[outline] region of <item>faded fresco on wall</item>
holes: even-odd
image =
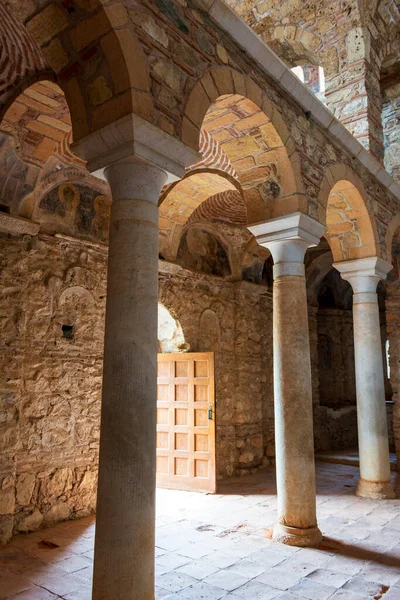
[[[46,215],[52,217],[52,223],[55,217],[62,220],[63,226],[68,228],[71,234],[81,237],[89,237],[104,242],[108,240],[108,234],[111,200],[107,197],[99,193],[98,190],[80,184],[65,183],[54,188],[47,194],[42,199],[39,204],[39,210]]]

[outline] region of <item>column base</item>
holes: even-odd
[[[356,495],[361,497],[373,499],[392,499],[396,497],[395,493],[392,486],[390,482],[376,482],[370,481],[360,478],[358,484]]]
[[[319,545],[322,540],[322,534],[318,527],[312,527],[304,529],[293,527],[285,526],[279,523],[274,526],[272,539],[278,542],[293,546],[306,547],[314,547]]]

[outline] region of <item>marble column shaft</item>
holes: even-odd
[[[388,436],[381,335],[378,301],[376,290],[379,280],[386,277],[387,272],[392,268],[390,264],[376,257],[367,258],[337,263],[334,266],[353,287],[353,314],[357,409],[358,435],[360,470],[360,477],[357,490],[358,495],[371,498],[393,498],[394,494],[390,481],[391,477]]]
[[[274,261],[273,311],[274,395],[275,419],[276,470],[278,501],[278,520],[273,533],[274,539],[290,545],[311,546],[318,544],[322,537],[317,525],[313,428],[311,371],[304,256],[308,247],[317,244],[324,230],[322,225],[299,212],[250,227],[259,242],[270,250]]]
[[[156,415],[158,264],[158,198],[167,176],[163,170],[139,160],[127,158],[112,164],[104,170],[111,189],[112,201],[109,247],[103,384],[100,444],[99,475],[93,587],[93,600],[154,600]]]

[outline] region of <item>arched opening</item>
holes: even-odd
[[[291,71],[299,78],[302,83],[307,86],[323,104],[326,104],[325,89],[325,76],[323,67],[311,64],[301,64],[291,68]]]
[[[197,149],[201,140],[200,135],[201,130],[205,130],[211,139],[215,140],[227,156],[237,175],[238,180],[242,188],[247,214],[247,223],[252,223],[299,210],[306,211],[304,191],[300,171],[300,162],[291,139],[289,130],[280,113],[270,100],[252,80],[230,69],[224,67],[210,71],[194,87],[189,95],[182,124],[182,139]]]
[[[176,260],[180,242],[183,235],[185,226],[191,221],[206,217],[211,219],[216,218],[215,211],[210,211],[210,203],[212,198],[216,198],[215,206],[223,205],[219,213],[219,218],[232,219],[232,210],[240,215],[246,214],[242,196],[238,182],[224,171],[203,169],[191,171],[181,180],[165,189],[160,198],[159,224],[160,240],[159,253],[162,258]]]
[[[349,283],[342,279],[338,271],[333,268],[333,257],[327,240],[323,238],[317,247],[308,250],[306,254],[307,288],[309,308],[309,320],[311,348],[314,418],[314,440],[317,456],[321,451],[330,452],[352,450],[357,446],[357,422],[353,332],[352,300],[353,292]]]
[[[370,216],[371,212],[368,201],[368,195],[360,178],[348,167],[344,165],[335,165],[328,169],[321,185],[319,198],[320,202],[319,216],[321,221],[326,223],[327,231],[325,236],[332,251],[334,262],[381,255],[377,240],[375,220]]]
[[[158,353],[175,353],[188,351],[189,347],[185,340],[182,328],[178,320],[172,316],[170,312],[164,305],[159,303],[158,306]]]
[[[241,185],[246,206],[248,223],[275,216],[296,201],[296,182],[287,149],[270,118],[252,100],[238,94],[228,94],[217,99],[209,108],[204,118],[203,127],[219,144],[229,158]]]

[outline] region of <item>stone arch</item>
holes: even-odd
[[[321,223],[326,224],[327,228],[326,238],[329,243],[335,262],[371,256],[381,256],[381,249],[377,240],[379,239],[376,224],[365,187],[359,176],[346,164],[335,164],[327,169],[320,188],[318,217]]]
[[[99,0],[81,3],[79,13],[74,10],[69,11],[64,5],[48,2],[42,3],[39,13],[34,3],[11,16],[20,30],[24,30],[33,41],[44,57],[46,68],[54,74],[65,95],[71,115],[74,142],[132,112],[150,121],[153,117],[153,101],[151,97],[145,57],[135,35],[129,27],[129,14],[123,3],[105,5]],[[96,62],[103,65],[101,69],[96,68],[97,78],[85,78],[84,71]],[[86,69],[81,68],[82,63]]]
[[[249,77],[227,67],[220,67],[209,70],[192,88],[185,103],[182,121],[182,141],[197,150],[199,146],[200,133],[203,128],[219,141],[220,145],[231,161],[243,188],[249,223],[297,211],[307,212],[307,205],[301,173],[299,157],[287,126],[279,110],[256,83]],[[246,155],[246,150],[257,154],[253,169],[242,160]],[[211,123],[214,110],[223,109],[230,112],[224,119],[216,119]],[[225,130],[215,135],[215,127],[220,124]],[[235,134],[229,138],[228,128],[235,128]],[[258,188],[250,185],[259,177]],[[247,170],[246,175],[241,175],[240,170]],[[277,170],[279,170],[279,186],[277,182]],[[269,182],[271,183],[271,189],[264,186]],[[249,133],[252,129],[251,144]],[[260,191],[261,184],[265,187]]]
[[[185,340],[182,328],[179,322],[163,304],[159,302],[158,305],[158,351],[161,353],[178,353],[187,351],[189,347]]]
[[[288,63],[297,64],[308,63],[316,65],[320,65],[319,53],[322,46],[322,39],[310,30],[291,24],[283,26],[280,25],[274,28],[272,36],[268,42],[274,51]],[[257,32],[257,27],[254,28]]]

